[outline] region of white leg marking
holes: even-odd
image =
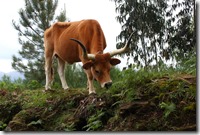
[[[93,83],[93,77],[90,69],[88,70],[84,70],[87,76],[88,81],[87,82],[87,86],[89,89],[89,94],[94,93],[96,93]]]
[[[64,70],[65,68],[65,62],[59,58],[58,59],[58,72],[62,85],[63,89],[67,90],[69,88],[66,81],[65,76]]]
[[[52,58],[46,58],[45,63],[45,67],[46,81],[45,90],[51,89],[51,86],[50,86],[53,80],[52,65]]]

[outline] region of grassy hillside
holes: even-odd
[[[65,91],[59,88],[44,93],[43,88],[32,87],[34,88],[34,90],[22,90],[21,87],[12,88],[12,90],[7,87],[1,87],[0,92],[0,130],[13,131],[196,131],[196,76],[194,72],[184,71],[169,69],[161,71],[144,70],[134,71],[130,69],[121,72],[113,71],[112,76],[115,77],[113,86],[109,90],[97,88],[97,94],[88,95],[88,91],[84,88],[76,88]]]

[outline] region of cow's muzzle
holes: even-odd
[[[106,89],[110,88],[112,86],[112,82],[109,82],[105,83],[105,85]]]

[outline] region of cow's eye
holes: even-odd
[[[95,71],[95,72],[98,76],[100,73],[100,71],[96,70]]]

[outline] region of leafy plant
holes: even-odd
[[[65,125],[64,131],[74,131],[75,130],[74,123],[67,125]]]
[[[25,85],[23,80],[20,78],[19,78],[16,80],[12,81],[10,77],[11,76],[4,75],[0,81],[0,89],[8,90],[12,91],[15,90],[21,90],[25,89]]]
[[[42,120],[38,119],[40,120],[30,122],[27,126],[38,125],[42,125]]]
[[[82,128],[86,128],[86,131],[95,131],[101,128],[102,126],[103,128],[103,124],[101,120],[101,119],[105,114],[106,113],[101,110],[97,110],[96,114],[95,114],[90,117],[89,116],[88,123],[88,124]]]
[[[42,85],[36,80],[32,80],[28,82],[27,87],[27,88],[32,90],[37,89],[42,87]]]
[[[72,64],[74,65],[67,65],[65,73],[66,75],[66,80],[69,86],[70,87],[75,88],[86,87],[87,83],[87,80],[86,75],[83,70],[83,69],[80,65],[76,64]]]
[[[0,123],[0,131],[4,130],[6,128],[7,124],[2,122],[1,120]]]
[[[12,88],[10,87],[11,85],[11,80],[9,76],[5,75],[4,75],[1,80],[0,83],[0,89],[7,89],[5,90]]]
[[[176,69],[180,71],[184,71],[191,74],[196,75],[196,62],[197,58],[195,50],[192,52],[187,54],[187,57],[182,58],[178,63],[176,66]]]
[[[159,104],[159,107],[162,109],[164,109],[164,118],[167,118],[171,113],[175,111],[176,107],[177,106],[173,103],[167,103],[163,102]]]

